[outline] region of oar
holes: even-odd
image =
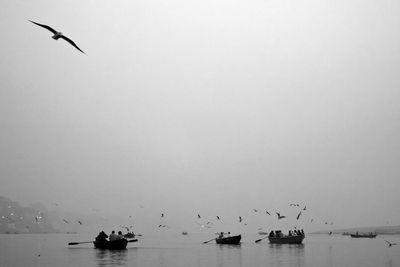
[[[69,245],[75,245],[88,243],[92,243],[95,241],[87,241],[83,242],[71,242],[67,244]],[[127,241],[129,242],[128,243],[132,242],[136,242],[139,240],[137,239],[132,239]]]
[[[213,239],[206,241],[203,242],[203,244],[205,244],[212,241],[216,239],[217,238],[213,238]]]
[[[71,242],[67,244],[69,245],[75,245],[87,243],[92,243],[95,241],[87,241],[83,242]]]
[[[268,238],[268,236],[265,237],[257,240],[254,242],[257,243],[264,239]]]

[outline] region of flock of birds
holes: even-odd
[[[24,219],[23,215],[19,215],[13,210],[12,206],[8,206],[9,214],[1,216],[1,219],[14,223],[19,219],[20,220]],[[298,204],[293,204],[293,203],[288,206],[292,207],[296,207],[300,208],[299,212],[297,213],[296,220],[299,220],[302,214],[308,210],[306,206],[303,207]],[[199,221],[195,221],[196,224],[202,228],[213,228],[214,222],[208,221],[205,223],[200,223]],[[34,222],[38,224],[42,223],[45,218],[42,213],[38,211],[37,215],[34,216]],[[73,222],[77,223],[80,225],[84,225],[83,220],[79,219],[69,220],[62,218],[62,222],[66,224],[70,224]],[[289,217],[283,215],[279,212],[275,212],[277,221],[279,221]],[[134,226],[132,225],[128,226],[120,225],[121,228],[125,229],[128,233],[133,231]],[[158,228],[171,228],[167,224],[163,223],[158,224]],[[247,225],[247,224],[242,216],[238,216],[238,222]],[[397,245],[397,243],[392,242],[385,240],[389,247]],[[167,216],[165,212],[160,213],[160,219],[164,220]],[[222,220],[222,217],[219,215],[215,215],[215,222]],[[198,212],[196,217],[198,220],[205,219]],[[265,210],[265,215],[272,216],[268,210]],[[258,209],[251,209],[255,213],[260,213]],[[60,205],[57,203],[52,203],[56,206]],[[314,219],[311,219],[310,222],[314,222]],[[129,218],[132,218],[132,215],[129,215]],[[28,230],[30,226],[26,226]],[[258,230],[262,230],[262,228],[258,228]],[[331,231],[328,235],[332,235]],[[97,211],[94,208],[93,211]],[[329,224],[326,221],[325,224]],[[333,222],[330,223],[332,226]],[[143,208],[143,206],[140,207]]]

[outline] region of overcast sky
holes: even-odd
[[[279,210],[287,216],[286,225],[299,224],[310,230],[324,229],[324,221],[333,222],[336,227],[400,224],[400,104],[400,1],[298,0],[258,0],[246,1],[230,0],[44,1],[13,1],[0,2],[0,194],[23,203],[61,203],[65,210],[87,212],[94,208],[121,216],[130,213],[140,220],[159,222],[159,213],[166,212],[170,224],[186,223],[193,226],[197,212],[210,219],[219,214],[232,224],[240,215],[265,228],[279,225],[275,217],[253,213],[253,208],[274,213]],[[27,19],[52,26],[72,39],[86,54],[82,54],[62,39],[54,41],[50,32],[31,23]],[[289,207],[290,202],[308,206],[301,221],[294,220],[298,210]]]

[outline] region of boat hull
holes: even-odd
[[[305,235],[296,235],[294,236],[274,237],[268,237],[270,243],[273,244],[301,244],[303,240],[305,237]]]
[[[239,244],[241,239],[241,235],[237,235],[237,236],[226,237],[220,238],[216,238],[216,243],[219,244]]]
[[[126,239],[119,239],[121,240],[109,241],[104,241],[98,242],[100,241],[94,241],[93,243],[95,247],[95,248],[99,249],[118,250],[122,250],[126,249],[128,242]]]
[[[374,238],[378,235],[375,234],[373,234],[371,235],[372,234],[364,235],[354,234],[350,234],[351,237],[354,238]]]

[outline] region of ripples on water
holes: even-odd
[[[208,240],[211,236],[202,234],[196,234],[185,236],[178,235],[160,236],[145,236],[137,243],[128,244],[128,250],[118,251],[98,250],[93,248],[93,244],[85,244],[73,246],[67,246],[68,242],[91,240],[89,235],[66,235],[49,234],[45,235],[0,235],[0,267],[29,266],[93,266],[102,267],[107,266],[168,267],[205,266],[209,267],[262,266],[295,266],[299,267],[344,266],[355,267],[400,266],[400,245],[389,248],[384,240],[400,243],[400,236],[379,236],[374,239],[355,239],[345,236],[334,236],[308,235],[302,245],[288,245],[270,244],[265,240],[259,243],[253,243],[260,236],[243,234],[242,245],[218,245],[214,243],[202,244],[202,241]]]

